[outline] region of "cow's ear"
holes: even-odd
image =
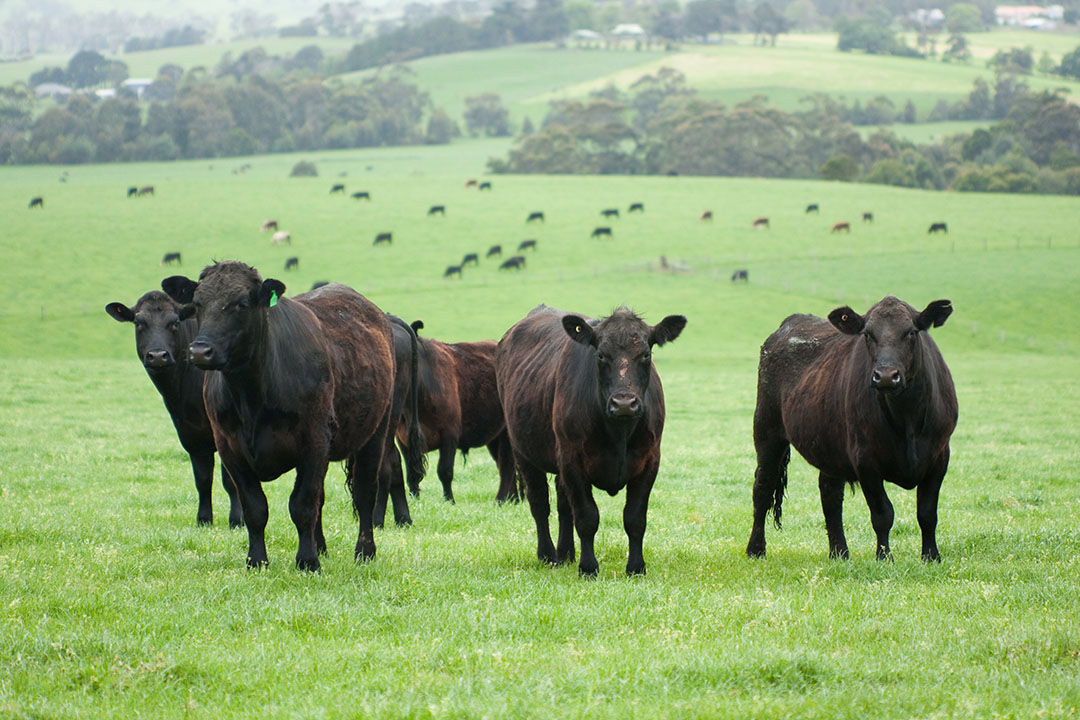
[[[161,281],[162,290],[174,300],[182,305],[191,303],[198,283],[184,276],[178,275],[169,277]]]
[[[943,325],[952,312],[953,308],[950,301],[946,299],[932,301],[918,316],[915,321],[916,327],[920,330],[926,330],[932,327],[939,327]]]
[[[180,307],[178,315],[180,321],[184,321],[196,315],[196,311],[195,306],[191,304],[187,304]]]
[[[119,322],[134,322],[134,314],[132,310],[122,303],[116,302],[111,302],[104,307],[107,314]]]
[[[417,319],[413,321],[410,325],[414,332],[414,333],[418,334],[420,330],[424,328],[424,324],[422,320]]]
[[[281,281],[274,279],[265,279],[262,283],[258,291],[258,304],[261,306],[273,306],[278,301],[276,300],[284,295],[286,287]]]
[[[832,311],[828,317],[829,321],[839,330],[843,333],[851,335],[856,335],[862,332],[865,326],[865,318],[846,305]]]
[[[649,337],[649,344],[652,345],[662,346],[666,343],[675,340],[686,326],[687,320],[684,315],[669,315],[651,329]]]
[[[586,345],[597,346],[597,341],[596,334],[586,320],[579,316],[575,315],[567,315],[562,318],[562,325],[569,336],[575,341]]]

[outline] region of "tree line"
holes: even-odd
[[[770,105],[762,95],[731,107],[698,97],[678,71],[664,67],[656,73],[643,76],[625,92],[611,86],[583,100],[554,100],[540,129],[522,136],[506,158],[490,158],[488,168],[497,173],[646,174],[745,176],[861,181],[916,188],[1006,192],[1080,193],[1080,108],[1069,102],[1063,92],[1034,92],[1010,74],[999,74],[993,91],[984,80],[977,81],[969,97],[939,109],[950,117],[998,119],[989,128],[954,135],[938,143],[917,145],[882,127],[865,138],[851,123],[853,109],[824,94],[807,95],[799,112],[786,112]],[[893,103],[881,97],[873,104],[890,109]]]

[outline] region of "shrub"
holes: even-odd
[[[293,167],[290,173],[290,177],[318,177],[317,169],[314,163],[304,160],[297,162]]]
[[[836,180],[848,182],[854,180],[858,173],[858,167],[852,158],[845,154],[840,154],[831,157],[823,163],[819,171],[822,178],[828,180]]]

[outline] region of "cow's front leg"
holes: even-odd
[[[890,559],[889,536],[894,519],[894,512],[893,507],[884,489],[882,479],[874,475],[860,475],[860,485],[870,511],[872,525],[876,535],[877,541],[876,556],[879,560]]]
[[[843,524],[843,497],[844,485],[841,479],[828,476],[824,473],[819,473],[819,493],[829,541],[829,554],[830,558],[847,559],[849,555]]]
[[[628,576],[646,573],[646,566],[643,556],[643,537],[645,533],[648,503],[659,465],[659,457],[642,474],[630,480],[627,486],[627,497],[623,512],[624,526],[628,538],[629,548],[626,572]]]
[[[583,476],[567,464],[560,468],[559,479],[564,483],[573,513],[574,524],[581,544],[579,563],[579,574],[588,577],[596,576],[598,572],[598,562],[594,553],[594,540],[599,524],[599,512],[592,494],[592,486]]]
[[[268,518],[268,504],[259,479],[251,467],[240,457],[221,452],[222,461],[230,468],[230,476],[235,486],[248,533],[249,547],[247,558],[247,567],[257,569],[268,566],[264,534]],[[223,441],[216,438],[220,448]]]
[[[936,543],[937,512],[940,488],[947,470],[949,458],[949,452],[947,448],[943,457],[931,470],[917,488],[917,517],[922,537],[922,560],[927,561],[933,561],[940,562],[941,558]]]
[[[555,477],[555,482],[557,501],[557,509],[559,528],[556,551],[558,565],[562,564],[569,560],[573,560],[575,556],[574,525],[574,516],[568,490],[560,479],[560,475]]]
[[[314,572],[320,569],[319,553],[320,540],[325,552],[325,540],[322,536],[321,521],[321,511],[323,496],[323,485],[328,466],[328,459],[325,451],[312,451],[302,457],[297,467],[296,478],[289,502],[290,515],[296,527],[298,536],[298,548],[296,556],[296,566],[300,569]]]
[[[212,491],[214,470],[214,452],[212,448],[209,452],[193,452],[189,454],[198,496],[197,525],[211,525],[213,521]]]

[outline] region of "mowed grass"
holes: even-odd
[[[245,175],[232,175],[233,161],[70,168],[67,183],[57,183],[58,168],[2,169],[0,331],[0,714],[16,717],[212,717],[260,712],[271,717],[998,717],[1070,717],[1080,703],[1077,455],[1078,244],[1065,198],[940,194],[859,185],[694,178],[494,177],[491,194],[463,188],[502,146],[477,142],[442,148],[318,154],[319,179],[287,179],[294,157],[258,157]],[[495,505],[495,467],[480,450],[457,464],[456,506],[442,502],[433,474],[411,505],[415,526],[378,532],[378,558],[359,567],[351,559],[356,530],[337,465],[328,474],[325,522],[330,553],[319,576],[293,570],[296,537],[287,510],[289,477],[269,484],[268,571],[245,571],[246,532],[227,530],[225,494],[216,490],[216,526],[198,529],[190,470],[158,398],[133,354],[133,331],[101,310],[112,299],[130,303],[174,271],[194,276],[211,258],[246,260],[298,293],[320,279],[347,281],[405,319],[424,318],[426,335],[449,340],[496,338],[539,301],[597,316],[627,302],[653,322],[673,312],[690,318],[682,338],[655,353],[669,407],[661,471],[652,499],[645,545],[648,576],[627,581],[621,496],[600,495],[599,579],[581,580],[573,564],[552,570],[535,560],[535,530],[526,507]],[[921,563],[913,494],[890,487],[896,510],[892,562],[876,562],[866,506],[858,494],[848,497],[849,562],[828,561],[813,469],[793,457],[783,532],[770,528],[768,560],[745,559],[754,458],[751,436],[757,348],[789,312],[826,313],[841,302],[862,310],[890,291],[919,306],[947,296],[957,311],[935,334],[955,376],[962,412],[940,506],[941,565]],[[526,237],[539,240],[523,273],[500,272],[486,259],[459,280],[442,279],[444,266],[498,242],[508,248]],[[272,216],[295,235],[292,247],[272,247],[257,226]],[[644,201],[646,213],[602,221],[599,209]],[[370,204],[327,192],[333,182],[373,193]],[[156,197],[127,200],[126,186],[152,183]],[[691,268],[687,275],[659,272],[660,255]],[[184,254],[180,269],[159,267],[163,252]],[[392,247],[371,247],[375,232],[394,231]],[[751,282],[734,286],[728,279],[734,268],[748,268]],[[935,219],[949,222],[948,237],[925,233]],[[852,221],[851,236],[828,232],[838,219]],[[597,224],[613,227],[612,239],[589,239]],[[25,208],[31,194],[45,195],[45,210]],[[523,222],[532,209],[546,212],[544,225]],[[771,230],[750,229],[758,215],[770,216]],[[446,218],[425,216],[435,203],[447,205]],[[289,255],[300,257],[300,270],[283,272]],[[802,213],[809,201],[821,204],[819,217]]]

